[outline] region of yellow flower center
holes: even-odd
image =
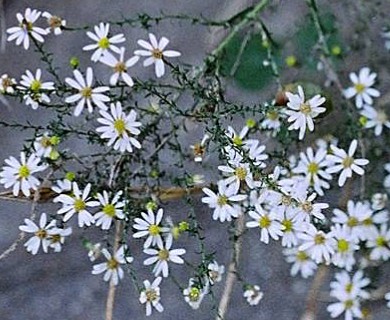
[[[152,52],[152,56],[156,59],[161,59],[163,58],[163,54],[161,50],[157,49],[154,49]]]
[[[23,27],[25,27],[26,30],[30,32],[33,30],[33,26],[32,22],[28,21],[24,19],[20,26]]]
[[[321,245],[325,243],[325,238],[323,234],[317,234],[314,238],[314,243],[317,245]]]
[[[303,262],[307,260],[308,260],[308,255],[303,251],[298,251],[298,253],[296,255],[297,260]]]
[[[387,246],[387,241],[383,236],[379,236],[378,238],[377,236],[376,243],[378,247],[383,247]]]
[[[102,211],[107,215],[112,218],[113,217],[115,216],[116,210],[115,206],[112,204],[107,204],[103,207]]]
[[[240,181],[245,180],[245,179],[247,175],[247,170],[245,168],[241,167],[235,169],[235,174]]]
[[[237,146],[242,146],[243,142],[243,141],[239,136],[235,136],[233,139],[233,144]]]
[[[313,175],[317,174],[319,170],[319,166],[318,164],[314,162],[310,162],[307,167],[307,169],[308,173]]]
[[[348,283],[345,287],[345,291],[348,293],[351,293],[353,288],[353,284],[352,283]]]
[[[83,97],[87,99],[91,98],[92,92],[92,88],[88,87],[84,87],[86,88],[82,88],[80,91],[80,93],[82,96]]]
[[[159,260],[160,260],[164,261],[169,259],[169,251],[165,249],[161,249],[160,251],[159,249],[158,256]]]
[[[18,174],[19,172],[19,178],[27,178],[30,174],[30,169],[26,166],[28,165],[22,165],[19,169]]]
[[[120,73],[127,71],[127,68],[124,62],[118,62],[114,67],[114,72],[117,73],[117,72]]]
[[[373,221],[372,218],[366,218],[368,219],[364,219],[362,222],[362,223],[364,226],[368,226],[373,225]]]
[[[262,216],[258,221],[259,227],[262,228],[269,228],[271,224],[271,221],[268,216]]]
[[[151,224],[148,229],[149,233],[153,236],[156,236],[160,234],[160,228],[159,226],[155,224]]]
[[[46,238],[47,234],[47,231],[43,229],[39,229],[39,230],[35,232],[35,237],[36,235],[39,239],[43,239]]]
[[[344,168],[348,168],[353,164],[354,160],[355,159],[349,156],[347,156],[347,157],[343,159],[342,164]]]
[[[85,202],[81,199],[76,199],[74,203],[74,208],[76,212],[79,212],[85,209],[86,207],[86,206]]]
[[[349,249],[349,245],[348,241],[347,241],[344,239],[339,239],[337,243],[337,247],[339,252],[344,253],[348,251]]]
[[[351,309],[353,307],[354,303],[352,299],[349,299],[345,301],[344,302],[345,309]]]
[[[228,200],[227,196],[223,195],[220,195],[217,200],[217,204],[221,207],[227,204],[228,204]]]
[[[110,45],[109,39],[106,37],[103,38],[98,41],[98,47],[102,49],[108,49]]]
[[[38,92],[41,88],[42,83],[38,80],[35,79],[31,82],[30,87],[31,91],[36,92]]]
[[[300,110],[303,114],[307,115],[311,113],[312,110],[310,104],[306,103],[304,103],[300,105]]]
[[[147,289],[145,292],[146,297],[147,301],[151,302],[156,300],[158,299],[158,295],[156,291],[157,290],[151,289]]]
[[[62,23],[62,19],[60,17],[56,16],[52,16],[48,19],[48,23],[49,25],[52,29],[61,27]]]
[[[284,219],[282,222],[282,225],[285,227],[284,232],[291,232],[293,229],[293,224],[291,220]]]
[[[277,111],[274,110],[272,111],[267,112],[266,116],[269,120],[274,121],[278,119],[279,115]]]
[[[190,291],[188,295],[188,296],[190,300],[190,301],[194,302],[199,300],[200,295],[200,291],[199,289],[195,287],[191,287]]]
[[[51,140],[49,137],[43,136],[40,141],[40,143],[42,147],[47,148],[51,146],[52,145]]]
[[[107,261],[107,268],[113,270],[113,269],[117,269],[117,268],[119,264],[115,258],[111,258],[111,259]]]
[[[58,234],[53,234],[55,235],[51,235],[50,241],[52,242],[50,243],[56,243],[60,242],[61,238],[62,237]]]
[[[125,121],[121,118],[114,121],[114,127],[120,137],[121,136],[126,132],[126,125]]]
[[[365,89],[365,85],[364,85],[360,83],[356,83],[358,84],[354,84],[356,85],[354,86],[357,93],[359,94],[363,93]]]
[[[347,223],[348,226],[351,227],[356,227],[359,223],[358,219],[355,217],[349,217]]]

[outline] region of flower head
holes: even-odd
[[[115,218],[120,219],[124,219],[125,216],[123,212],[123,208],[125,205],[125,203],[119,200],[122,194],[122,191],[117,192],[112,198],[111,201],[108,192],[104,190],[103,193],[98,193],[97,198],[99,201],[101,206],[101,210],[94,215],[94,219],[96,220],[96,226],[101,226],[101,230],[108,230],[111,226],[112,222]]]
[[[46,27],[46,32],[49,33],[52,31],[53,31],[55,35],[59,35],[62,34],[62,30],[66,25],[66,20],[65,20],[58,16],[50,14],[49,12],[45,12],[41,15],[47,19],[47,22],[49,27],[47,29]]]
[[[147,280],[143,281],[144,287],[144,288],[141,292],[139,300],[141,304],[145,304],[146,306],[146,316],[150,316],[152,313],[152,307],[154,307],[158,312],[162,312],[164,309],[160,302],[160,290],[159,286],[161,282],[162,278],[160,277],[156,277],[152,284]]]

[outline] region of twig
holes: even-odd
[[[228,267],[227,275],[225,285],[219,305],[216,320],[224,320],[226,314],[234,284],[237,277],[238,266],[242,245],[242,234],[244,230],[245,222],[245,215],[241,214],[236,222],[237,227],[236,228],[235,236],[238,239],[235,241],[231,259],[231,261]]]

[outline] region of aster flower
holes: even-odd
[[[144,249],[144,253],[153,256],[146,259],[143,264],[148,265],[155,264],[154,269],[153,267],[153,272],[156,277],[162,272],[163,277],[168,277],[169,273],[169,267],[168,262],[171,262],[179,264],[183,264],[184,260],[179,256],[186,253],[185,249],[171,249],[172,243],[172,237],[168,237],[166,240],[165,247],[161,242],[157,242],[158,249],[149,249],[151,248]]]
[[[139,56],[134,56],[127,60],[124,60],[125,48],[122,47],[120,50],[120,55],[117,59],[114,55],[107,51],[103,55],[100,59],[100,62],[112,68],[114,72],[110,78],[110,85],[115,86],[120,78],[130,87],[134,86],[134,82],[128,72],[128,68],[133,66],[139,61]]]
[[[298,86],[298,94],[293,94],[289,92],[285,93],[289,100],[287,107],[292,110],[286,110],[285,113],[290,117],[286,120],[289,122],[294,122],[287,128],[290,130],[299,130],[299,140],[302,140],[304,136],[306,131],[306,126],[310,131],[314,131],[314,125],[313,118],[317,117],[321,113],[325,112],[326,108],[322,107],[318,107],[325,102],[325,98],[318,95],[315,96],[306,102],[304,92],[301,86]]]
[[[143,49],[134,51],[135,55],[147,57],[142,64],[146,67],[155,64],[155,73],[158,78],[163,76],[165,72],[164,59],[166,57],[177,57],[181,55],[181,53],[177,51],[171,50],[165,50],[166,46],[168,45],[169,41],[166,37],[163,37],[158,41],[153,33],[149,33],[149,42],[142,40],[138,40],[137,42]]]
[[[202,288],[200,284],[196,284],[194,279],[190,277],[189,282],[189,283],[187,288],[183,290],[183,293],[185,301],[189,304],[191,308],[195,310],[198,309],[205,295],[207,294],[208,290],[208,285]]]
[[[355,73],[350,73],[349,77],[354,86],[347,88],[344,92],[345,97],[348,99],[355,97],[355,103],[357,108],[362,108],[364,104],[372,105],[373,101],[372,97],[379,97],[381,92],[371,87],[374,85],[377,74],[375,73],[371,73],[370,69],[364,66],[359,72],[359,76]]]
[[[141,304],[145,304],[146,306],[146,316],[150,316],[152,313],[152,307],[154,307],[157,311],[161,313],[164,309],[160,302],[160,290],[159,286],[161,282],[162,278],[160,277],[156,277],[152,284],[147,280],[143,281],[144,287],[144,288],[141,292],[139,300]]]
[[[303,278],[307,278],[313,275],[318,266],[310,257],[305,251],[300,250],[296,247],[292,248],[286,249],[282,252],[285,254],[287,262],[292,263],[290,274],[295,277],[300,272]]]
[[[120,219],[124,219],[125,217],[123,210],[125,203],[119,200],[122,194],[122,190],[116,193],[110,201],[108,192],[104,190],[103,193],[98,193],[97,198],[99,201],[101,206],[101,210],[94,215],[94,219],[96,220],[96,226],[101,226],[101,230],[106,230],[110,229],[112,222],[115,218]]]
[[[352,275],[345,271],[342,271],[335,274],[335,280],[337,281],[332,281],[330,284],[331,289],[330,294],[333,297],[339,298],[347,295],[352,297],[356,297],[364,299],[369,299],[371,294],[367,291],[363,289],[368,286],[371,282],[369,278],[365,277],[362,270],[358,270]]]
[[[122,245],[115,253],[113,256],[109,253],[107,249],[102,249],[102,253],[107,260],[107,262],[101,263],[93,266],[92,274],[100,274],[105,272],[104,277],[103,276],[104,281],[111,281],[114,285],[118,285],[119,280],[123,278],[124,274],[123,270],[120,265],[122,264],[131,263],[134,259],[131,257],[125,257],[126,246]]]
[[[93,78],[93,71],[91,67],[88,67],[86,73],[86,81],[79,70],[73,70],[75,80],[71,78],[66,78],[65,82],[73,88],[79,91],[78,93],[70,96],[65,99],[65,103],[73,103],[78,101],[74,113],[75,116],[79,116],[83,110],[86,103],[88,108],[89,113],[92,113],[93,109],[92,103],[104,110],[108,109],[104,102],[108,102],[110,100],[108,96],[101,94],[104,92],[109,91],[109,87],[104,86],[92,88]]]
[[[331,259],[333,264],[338,267],[345,269],[350,272],[355,264],[354,252],[359,250],[358,239],[352,235],[346,225],[337,224],[331,227],[331,235],[336,239],[337,243],[335,249],[335,253],[333,254]]]
[[[347,154],[344,150],[330,144],[330,147],[334,154],[327,155],[327,160],[334,164],[329,166],[326,170],[327,173],[336,173],[341,171],[338,181],[338,184],[341,188],[345,183],[346,179],[352,177],[352,171],[360,175],[364,175],[364,170],[360,167],[366,165],[370,162],[366,159],[357,159],[353,158],[357,148],[357,141],[355,138],[351,143]]]
[[[47,158],[51,157],[55,151],[54,147],[58,144],[60,139],[56,136],[50,136],[46,131],[44,134],[36,138],[34,142],[34,146],[35,152],[38,157],[42,157]]]
[[[88,51],[95,50],[90,59],[95,62],[99,61],[103,54],[110,50],[111,50],[119,54],[121,52],[120,48],[115,45],[125,42],[125,38],[123,34],[119,34],[111,37],[109,37],[109,30],[110,26],[107,22],[106,24],[100,22],[99,26],[94,26],[95,33],[88,31],[86,35],[96,43],[94,43],[83,47],[83,51]]]
[[[50,234],[49,239],[50,243],[49,247],[54,249],[54,252],[61,252],[62,248],[62,244],[63,245],[65,241],[65,237],[69,236],[72,232],[72,228],[71,227],[67,228],[62,228],[54,227],[54,228],[50,230]]]
[[[290,247],[298,245],[299,240],[297,235],[304,230],[307,223],[303,220],[305,220],[303,216],[299,214],[296,208],[292,207],[287,207],[284,212],[284,216],[281,222],[283,234],[282,239],[282,246],[286,247]]]
[[[252,306],[258,305],[262,298],[263,298],[264,294],[260,289],[261,288],[257,285],[248,285],[245,290],[243,294],[244,298],[246,298],[248,304]]]
[[[375,136],[378,136],[382,134],[383,128],[384,127],[390,128],[390,122],[385,111],[383,110],[377,110],[369,105],[365,105],[363,111],[362,109],[361,114],[367,118],[367,121],[364,126],[366,128],[374,128],[374,132]]]
[[[304,221],[308,223],[310,222],[312,217],[314,217],[320,220],[325,220],[326,218],[322,212],[322,210],[328,209],[329,205],[330,204],[324,203],[313,203],[317,195],[314,193],[310,195],[308,195],[305,193],[298,193],[294,196],[298,202],[298,213],[299,215],[303,220]]]
[[[72,195],[62,194],[56,197],[53,201],[62,203],[62,208],[58,210],[57,214],[65,214],[63,220],[65,222],[69,220],[75,213],[78,215],[78,223],[79,227],[83,227],[84,225],[89,226],[95,222],[95,219],[89,211],[89,207],[95,207],[100,205],[100,203],[96,201],[91,201],[89,195],[91,188],[91,184],[88,184],[83,191],[80,190],[77,183],[73,181],[72,186]]]
[[[267,112],[264,119],[261,123],[261,128],[268,130],[272,130],[275,134],[280,129],[281,125],[281,120],[283,115],[282,110],[281,110],[274,109]]]
[[[56,36],[62,34],[62,30],[66,25],[66,20],[63,19],[58,16],[50,14],[49,12],[44,12],[42,15],[42,17],[46,18],[49,26],[50,27],[46,28],[46,33],[50,33],[52,30]]]
[[[124,151],[133,152],[133,147],[140,149],[142,145],[133,136],[139,135],[141,131],[137,128],[142,125],[141,122],[136,121],[137,113],[132,109],[129,114],[124,113],[120,102],[116,102],[116,104],[111,104],[110,108],[111,114],[103,110],[100,110],[100,114],[103,118],[98,118],[98,122],[102,124],[103,126],[97,128],[96,131],[102,133],[100,138],[109,139],[108,146],[113,145],[114,150],[118,150],[123,153]]]
[[[5,188],[13,187],[13,195],[18,196],[20,190],[27,197],[31,196],[30,189],[37,190],[40,183],[38,179],[33,176],[34,173],[42,171],[48,167],[45,165],[39,165],[41,159],[34,154],[31,154],[26,160],[26,156],[24,152],[21,152],[20,158],[20,162],[12,156],[4,161],[8,165],[3,167],[3,169],[0,173],[0,183],[3,184]]]
[[[342,297],[341,296],[338,302],[331,304],[327,307],[327,310],[332,318],[336,318],[338,317],[343,313],[345,313],[344,318],[346,320],[352,320],[356,317],[357,318],[362,318],[363,314],[362,313],[359,299],[351,297],[347,295],[346,295]]]
[[[235,188],[239,190],[242,182],[244,182],[251,189],[252,189],[259,185],[259,184],[254,181],[252,173],[251,173],[249,164],[247,163],[235,162],[237,163],[231,164],[228,166],[218,166],[218,170],[222,171],[228,177],[223,180],[227,185],[234,184]]]
[[[0,93],[3,94],[7,93],[8,94],[13,94],[15,91],[16,80],[15,79],[10,77],[6,74],[3,74],[0,78]]]
[[[375,232],[369,237],[367,241],[366,246],[371,249],[370,255],[370,259],[375,260],[380,260],[387,261],[390,257],[390,230],[386,224],[382,224],[379,229],[377,227]]]
[[[231,221],[232,218],[236,218],[241,212],[241,208],[233,203],[245,200],[247,196],[242,194],[237,194],[238,190],[235,184],[228,186],[222,181],[218,181],[218,192],[217,194],[208,188],[202,188],[203,192],[208,196],[202,198],[202,202],[207,204],[210,208],[214,209],[213,217],[214,221],[219,219],[222,222],[227,221]]]
[[[169,232],[169,228],[160,226],[163,216],[163,210],[164,209],[160,208],[155,216],[155,214],[150,208],[147,213],[141,211],[141,215],[143,219],[139,218],[134,219],[135,224],[133,225],[133,229],[140,230],[133,234],[133,238],[139,238],[147,236],[147,238],[144,244],[144,248],[148,248],[151,246],[157,246],[155,245],[163,246],[162,236],[161,238],[162,233]]]
[[[46,213],[42,213],[39,222],[39,226],[36,225],[32,220],[28,219],[24,219],[25,225],[19,226],[19,228],[21,231],[34,234],[34,236],[29,239],[24,245],[26,247],[27,251],[34,255],[36,255],[41,245],[44,252],[46,253],[48,252],[48,248],[50,244],[50,230],[56,225],[55,219],[48,224],[47,223],[47,218]]]
[[[211,285],[213,285],[217,282],[220,282],[225,271],[225,267],[223,265],[219,265],[216,261],[212,261],[214,262],[209,263],[207,268],[208,270],[208,278],[210,282]]]
[[[16,16],[20,26],[8,28],[6,33],[9,33],[7,40],[10,41],[16,40],[16,45],[19,45],[23,43],[24,50],[28,50],[30,45],[30,41],[29,37],[30,35],[36,40],[43,43],[45,39],[41,36],[47,34],[46,30],[38,27],[34,26],[34,24],[41,15],[41,12],[37,10],[32,10],[28,7],[25,11],[24,15],[17,13]]]
[[[65,178],[65,179],[56,181],[56,185],[52,186],[52,188],[51,188],[54,192],[58,194],[65,193],[72,190],[72,181],[69,180]]]
[[[51,101],[47,94],[46,95],[45,90],[54,90],[54,82],[41,82],[41,69],[37,68],[35,76],[33,74],[30,70],[26,70],[25,75],[22,75],[20,83],[19,89],[24,90],[26,93],[23,98],[26,100],[26,104],[31,106],[34,110],[38,108],[39,104],[43,102],[48,103]]]

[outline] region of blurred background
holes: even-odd
[[[0,320],[52,320],[103,319],[108,285],[98,276],[91,275],[92,265],[82,244],[83,235],[99,241],[103,233],[96,228],[91,228],[84,232],[72,220],[74,232],[60,254],[49,253],[32,256],[20,245],[7,259],[0,261]],[[390,24],[390,1],[318,0],[324,26],[331,36],[329,40],[343,83],[348,84],[348,73],[367,65],[378,73],[380,91],[386,96],[385,88],[389,88],[389,70],[390,54],[386,49],[382,33]],[[260,285],[265,296],[259,305],[251,307],[244,301],[241,284],[236,283],[226,319],[299,320],[303,314],[312,279],[292,278],[289,274],[290,267],[284,260],[281,246],[274,241],[267,245],[260,243],[258,232],[245,233],[240,271],[247,282]],[[102,21],[113,21],[143,13],[151,15],[170,14],[185,14],[219,20],[228,18],[256,2],[240,0],[189,1],[169,0],[140,1],[130,0],[105,1],[101,0],[34,1],[2,0],[6,28],[16,25],[15,15],[30,7],[66,18],[68,26],[95,25]],[[313,82],[322,87],[331,95],[340,96],[336,89],[329,86],[315,59],[317,37],[305,0],[274,1],[260,15],[277,44],[276,57],[283,85],[297,80]],[[266,54],[260,35],[252,37],[243,53],[241,65],[232,73],[233,65],[243,39],[241,33],[229,44],[223,71],[227,76],[228,97],[232,100],[250,104],[263,102],[275,96],[277,87],[268,68],[263,64]],[[170,38],[170,48],[182,51],[181,62],[198,65],[225,35],[223,30],[192,25],[188,22],[173,22],[165,21],[149,30],[156,34]],[[178,287],[171,281],[164,281],[161,291],[164,313],[152,315],[157,319],[193,319],[206,320],[215,318],[213,307],[219,300],[223,282],[214,287],[216,302],[208,296],[197,311],[192,310],[184,300]],[[55,62],[64,77],[73,74],[68,62],[72,56],[78,57],[83,68],[92,65],[89,53],[82,52],[82,47],[90,42],[84,32],[65,34],[47,37],[46,43],[49,51],[54,53]],[[217,261],[227,267],[230,258],[231,248],[225,226],[211,219],[211,211],[198,200],[195,210],[202,224],[208,228],[204,230],[209,251],[217,251]],[[29,214],[30,207],[27,203],[0,200],[0,253],[18,237],[18,227]],[[34,70],[42,65],[37,54],[31,49],[27,51],[8,42],[4,51],[0,53],[0,74],[7,73],[18,80],[26,69]],[[114,319],[145,319],[144,308],[138,301],[138,293],[127,278],[118,287],[115,308]],[[7,121],[45,123],[47,115],[42,108],[37,111],[9,99],[7,107],[0,100],[0,120]],[[20,152],[24,139],[29,137],[32,132],[0,128],[0,162]],[[136,49],[136,40],[147,37],[146,30],[124,27],[123,29],[113,28],[114,32],[122,32],[126,35],[128,51]],[[330,319],[325,307],[330,301],[326,294],[332,269],[326,276],[317,307],[317,320]],[[390,312],[384,306],[384,301],[372,303],[373,319],[381,320],[390,319]],[[140,270],[139,279],[153,279],[150,271],[142,266],[143,253],[134,252],[136,270]],[[163,207],[176,219],[184,218],[183,203],[176,201]],[[189,276],[185,267],[174,265],[171,270],[179,282],[186,286]],[[201,139],[204,131],[195,129],[182,139],[189,145]],[[187,258],[196,257],[196,248],[191,248],[191,239],[184,237],[178,243],[188,248]],[[136,68],[134,76],[146,79],[152,76],[152,69]],[[40,204],[36,212],[48,212],[56,210],[55,206]],[[106,68],[98,66],[96,74],[107,81]],[[217,167],[217,159],[209,158],[205,165]],[[319,135],[327,133],[324,125],[318,132]],[[242,120],[233,125],[240,130]],[[86,147],[71,145],[74,150]],[[337,109],[338,99],[333,102]],[[327,120],[332,123],[334,115]]]

